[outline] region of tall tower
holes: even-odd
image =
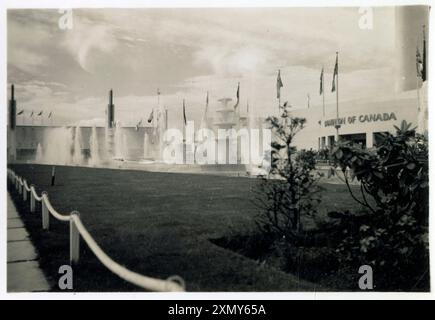
[[[115,138],[114,135],[115,135],[114,131],[115,123],[115,107],[113,103],[113,92],[112,88],[109,92],[109,103],[107,106],[107,110],[106,115],[107,113],[106,134],[106,148],[109,159],[110,158],[114,156],[115,148],[114,142]]]
[[[107,126],[108,128],[112,128],[114,126],[115,114],[115,107],[113,103],[113,92],[112,88],[109,92],[109,103],[107,107]]]
[[[16,124],[16,101],[14,95],[14,84],[12,84],[11,87],[11,98],[9,104],[9,116],[10,120],[9,121],[9,125],[11,130],[15,130]]]
[[[11,95],[9,103],[9,118],[8,139],[8,160],[16,160],[16,106],[16,102],[14,94],[14,86],[12,83],[11,88]]]

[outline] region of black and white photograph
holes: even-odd
[[[32,294],[129,293],[217,293],[316,293],[431,293],[429,206],[429,4],[368,6],[220,6],[193,5],[185,6],[111,7],[109,1],[106,7],[40,8],[32,6],[6,7],[4,99],[5,156],[4,215],[6,294],[28,293]],[[248,313],[260,315],[263,308],[251,306]],[[187,312],[173,308],[168,314]]]

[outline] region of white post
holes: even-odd
[[[27,184],[24,180],[22,188],[22,197],[24,203],[27,199],[27,191],[26,186]]]
[[[31,190],[35,187],[32,185],[31,184],[30,197],[30,211],[31,213],[35,212],[35,199],[33,194],[33,190]]]
[[[374,138],[373,140],[374,133],[370,131],[366,133],[366,148],[373,148],[374,140],[373,142]]]
[[[42,198],[41,202],[42,208],[42,226],[43,230],[48,230],[49,228],[49,214],[48,209],[46,204],[46,200],[48,196],[47,192],[43,191],[45,192],[42,192]]]
[[[73,216],[75,216],[79,217],[79,212],[77,211],[73,211],[72,213],[71,211],[70,228],[70,261],[71,265],[76,264],[79,262],[80,240],[80,235],[74,221]]]

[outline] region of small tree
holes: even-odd
[[[316,194],[318,190],[316,183],[318,175],[312,173],[315,166],[315,153],[308,151],[298,152],[293,145],[294,137],[303,129],[306,122],[305,118],[291,117],[288,109],[284,107],[280,118],[274,116],[266,119],[272,131],[271,160],[271,167],[269,175],[261,177],[262,181],[257,199],[262,212],[256,222],[264,232],[291,241],[303,230],[301,219],[302,215],[312,215],[316,212],[315,205],[320,201]]]

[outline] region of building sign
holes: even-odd
[[[323,122],[325,127],[347,124],[364,123],[378,122],[381,121],[383,122],[388,121],[397,120],[395,113],[391,112],[392,113],[363,114],[356,116],[352,116],[330,119]]]

